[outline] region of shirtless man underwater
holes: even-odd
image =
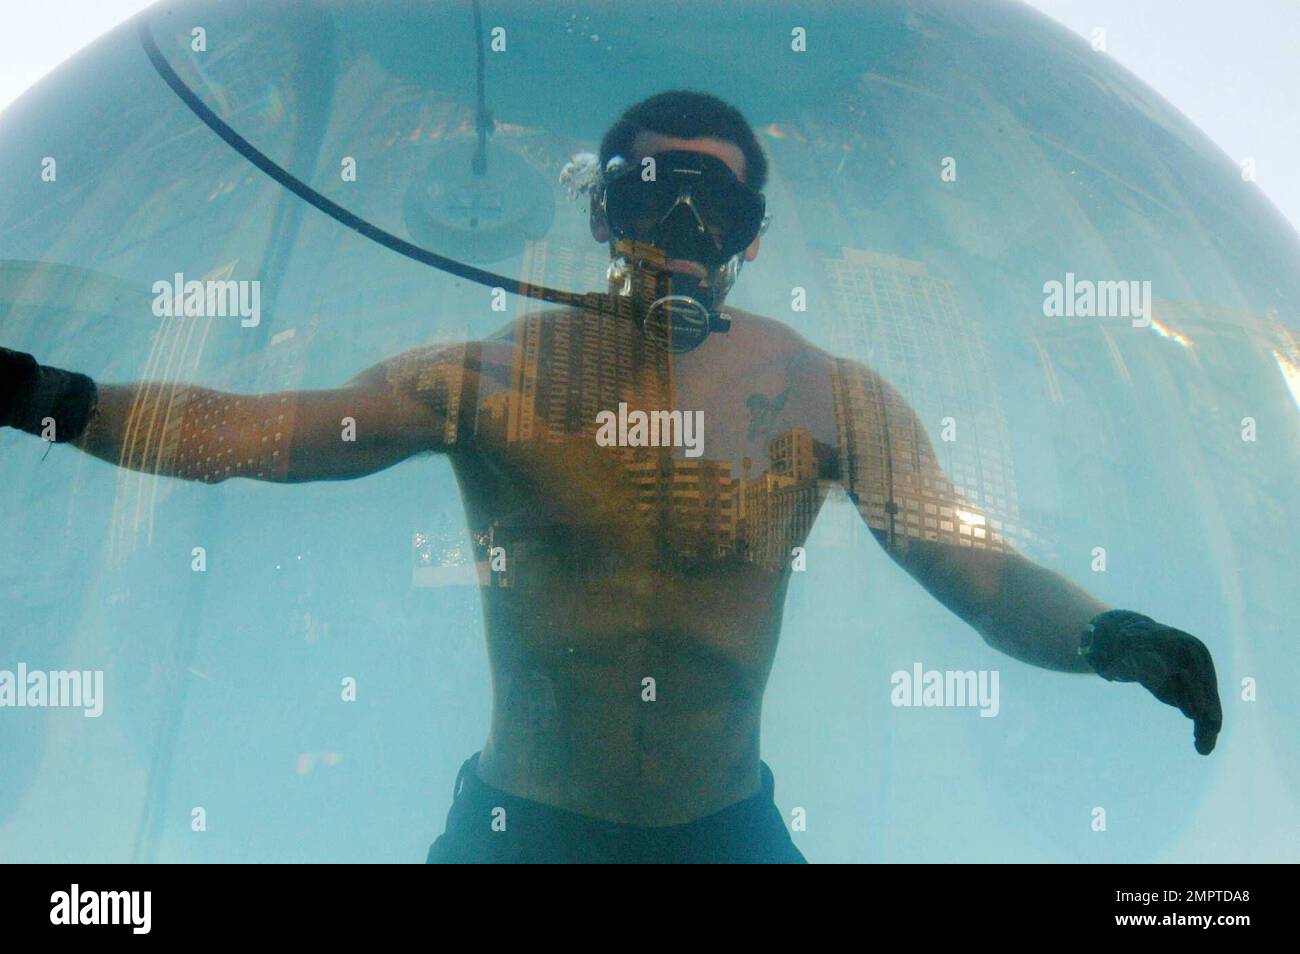
[[[39,364],[29,355],[0,348],[0,423],[68,443],[113,464],[213,484],[234,477],[281,482],[356,479],[427,451],[448,455],[481,559],[502,558],[481,589],[493,682],[492,726],[482,750],[462,766],[445,833],[430,848],[428,861],[802,862],[773,799],[773,777],[758,751],[762,696],[777,644],[793,549],[801,545],[829,488],[843,486],[877,540],[924,588],[1002,653],[1043,668],[1138,683],[1194,721],[1196,751],[1212,752],[1222,721],[1213,661],[1202,641],[1137,613],[1110,609],[1064,578],[1023,558],[988,526],[983,546],[956,546],[905,517],[919,502],[969,512],[938,465],[923,427],[898,393],[871,369],[817,349],[778,321],[721,305],[741,266],[759,254],[766,160],[750,126],[736,110],[708,94],[662,93],[630,108],[602,139],[590,231],[614,256],[609,298],[638,302],[639,311],[534,310],[483,342],[417,348],[374,366],[337,389],[239,396],[188,385],[108,384]],[[355,419],[355,441],[340,440],[341,419]]]

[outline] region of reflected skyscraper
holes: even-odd
[[[880,435],[875,446],[843,446],[845,469],[873,472],[877,492],[860,504],[874,530],[994,550],[1029,538],[1018,508],[1011,445],[994,378],[994,367],[980,326],[969,318],[953,283],[931,275],[922,263],[858,249],[845,249],[838,256],[823,259],[832,298],[831,342],[834,352],[853,358],[878,372],[892,388],[848,370],[860,387],[837,392],[837,415],[865,417],[879,422],[866,432]],[[933,486],[916,456],[924,436],[900,426],[909,405],[931,433],[933,448],[952,485]],[[969,509],[951,506],[952,495],[969,502]]]

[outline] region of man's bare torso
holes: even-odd
[[[762,695],[777,643],[792,549],[802,544],[838,465],[830,360],[781,324],[733,310],[734,327],[683,356],[643,347],[635,331],[564,309],[535,314],[468,351],[458,399],[450,399],[457,429],[452,457],[479,559],[494,566],[482,591],[495,695],[492,728],[478,770],[485,781],[514,794],[601,818],[644,825],[682,824],[754,794],[759,781],[759,725]],[[702,412],[703,439],[696,457],[681,447],[602,447],[595,438],[597,413],[622,404],[629,410]]]

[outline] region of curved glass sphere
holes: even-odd
[[[632,103],[666,89],[703,89],[737,106],[753,126],[769,161],[768,229],[728,298],[739,330],[750,313],[778,320],[816,347],[875,369],[916,413],[949,480],[977,514],[969,520],[903,499],[893,532],[967,547],[1000,540],[1110,604],[1143,612],[1203,638],[1216,659],[1226,727],[1208,760],[1192,752],[1190,722],[1137,686],[1032,667],[995,652],[878,547],[884,500],[820,486],[803,566],[783,574],[784,620],[763,709],[762,750],[797,845],[813,861],[1123,861],[1296,860],[1300,726],[1294,642],[1300,454],[1300,239],[1232,161],[1133,75],[1046,19],[1012,3],[889,2],[767,5],[495,2],[482,3],[483,84],[472,5],[312,0],[280,5],[224,0],[157,4],[142,16],[165,62],[210,111],[297,181],[397,240],[522,282],[580,292],[605,290],[609,250],[591,237],[586,196],[571,197],[560,173]],[[0,709],[0,856],[9,861],[417,861],[442,828],[459,764],[484,743],[493,709],[482,584],[486,543],[446,457],[419,457],[360,480],[286,484],[181,481],[151,471],[143,443],[130,470],[8,430],[1,433],[0,669],[103,671],[101,715],[50,708]],[[149,61],[136,20],[103,37],[7,109],[0,127],[0,344],[106,382],[181,381],[245,395],[333,387],[410,348],[478,341],[544,306],[429,267],[339,222],[260,170],[199,120]],[[156,283],[186,280],[260,282],[256,315],[159,317]],[[997,708],[896,705],[895,675],[935,670],[998,674]],[[716,397],[778,422],[786,398],[751,380],[722,379]],[[724,579],[716,585],[717,614],[740,613]],[[715,334],[690,361],[714,360],[730,339]]]

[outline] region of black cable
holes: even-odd
[[[241,136],[207,107],[176,73],[159,50],[145,18],[141,17],[138,30],[141,43],[154,68],[171,89],[199,119],[240,155],[281,185],[341,224],[406,257],[461,278],[493,288],[499,287],[513,294],[566,305],[581,306],[587,296],[522,282],[438,255],[404,240],[357,216],[310,187],[278,165]]]
[[[478,139],[478,146],[472,162],[472,172],[480,176],[485,175],[487,168],[486,144],[488,135],[495,131],[495,123],[492,114],[487,108],[485,98],[485,53],[480,0],[472,0],[476,47],[477,69],[476,128]]]

